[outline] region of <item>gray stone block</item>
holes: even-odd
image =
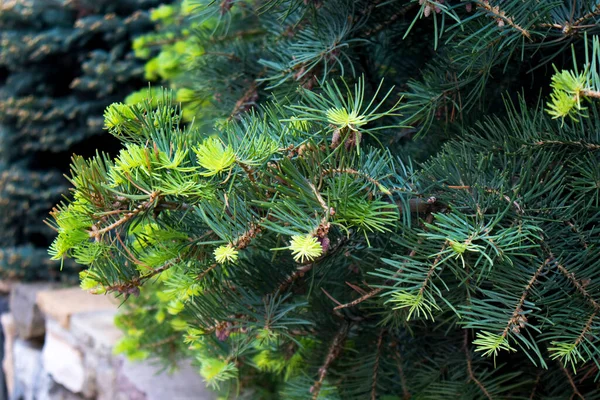
[[[110,357],[112,354],[112,350],[115,344],[123,335],[121,331],[114,324],[114,319],[116,314],[116,310],[105,310],[107,311],[88,312],[75,314],[71,317],[70,330],[71,334],[75,337],[78,343],[100,356]]]
[[[216,395],[208,389],[196,369],[188,362],[182,363],[179,370],[172,374],[164,371],[160,373],[160,368],[147,362],[141,363],[136,363],[124,360],[119,372],[118,385],[118,391],[117,400],[123,400],[127,399],[136,400],[216,400]]]
[[[36,396],[41,378],[45,373],[42,366],[41,357],[42,352],[41,344],[16,338],[14,344],[13,350],[14,374],[14,378],[12,394],[11,398],[27,400],[36,400]]]
[[[10,298],[10,309],[13,316],[18,336],[22,339],[27,339],[40,337],[44,335],[45,331],[44,316],[36,304],[36,299],[38,292],[40,292],[51,288],[55,285],[48,283],[34,283],[30,284],[16,284],[12,286]]]

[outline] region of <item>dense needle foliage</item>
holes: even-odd
[[[116,293],[126,301],[118,322],[127,334],[118,348],[133,358],[157,357],[170,365],[187,356],[195,361],[203,378],[225,398],[270,399],[409,399],[600,398],[600,265],[600,73],[600,3],[594,0],[362,1],[241,1],[187,2],[160,9],[161,29],[134,44],[139,57],[151,57],[144,50],[162,49],[146,66],[147,78],[161,79],[178,93],[151,88],[105,110],[105,127],[124,144],[118,157],[73,158],[71,181],[74,187],[72,198],[54,210],[52,223],[59,234],[49,250],[54,259],[71,258],[88,267],[81,275],[83,288],[99,294]]]

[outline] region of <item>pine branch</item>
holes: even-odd
[[[585,400],[585,398],[579,391],[571,375],[562,364],[563,363],[558,363],[560,367],[560,368],[566,377],[573,391],[574,395],[578,396],[580,399]]]
[[[484,386],[475,376],[472,368],[472,364],[471,357],[468,347],[468,330],[465,329],[464,333],[464,337],[463,348],[465,353],[467,364],[467,369],[469,376],[469,381],[473,381],[479,388],[487,399],[493,400],[492,396],[490,395],[488,391]]]
[[[577,20],[573,23],[573,27],[576,27],[580,25],[586,21],[592,18],[600,16],[600,4],[598,4],[593,11],[590,12],[586,14]]]
[[[337,358],[340,354],[349,329],[349,324],[344,323],[334,338],[328,352],[323,365],[319,369],[319,379],[311,386],[310,391],[313,400],[317,400],[322,386],[326,377],[330,366]]]
[[[345,308],[353,307],[381,293],[385,289],[382,287],[374,289],[355,300],[345,304],[340,305],[335,307],[334,310],[339,310]],[[393,282],[393,279],[399,276],[403,272],[403,268],[399,268],[393,276],[384,283],[384,285],[388,285]],[[417,247],[423,242],[424,238],[422,236],[419,240],[418,245],[409,253],[408,257],[409,259],[415,256],[417,252]],[[431,224],[434,218],[432,214],[428,214],[426,218],[426,223]],[[441,254],[436,260],[438,261],[433,263],[436,264],[441,258]],[[409,261],[406,259],[403,264]]]
[[[531,41],[531,34],[527,30],[515,23],[512,17],[507,16],[505,12],[500,9],[499,6],[492,6],[489,4],[489,0],[477,1],[477,6],[485,11],[495,17],[498,22],[498,26],[503,26],[506,24],[510,26],[518,31],[525,37]]]
[[[505,337],[511,329],[518,331],[524,317],[522,315],[522,308],[529,293],[531,289],[536,282],[543,269],[547,265],[550,260],[546,259],[540,266],[536,271],[529,281],[524,290],[521,297],[517,303],[510,319],[502,333],[501,336]]]
[[[564,146],[568,146],[581,147],[588,150],[600,150],[600,144],[588,143],[581,141],[576,142],[572,141],[547,140],[546,140],[542,141],[538,141],[531,144],[537,146],[560,145]]]
[[[122,225],[134,217],[141,212],[149,209],[156,201],[160,196],[160,192],[155,191],[155,192],[150,193],[149,199],[136,207],[133,211],[127,213],[121,218],[110,225],[99,230],[97,224],[93,225],[89,232],[89,236],[97,240],[104,234]]]
[[[400,378],[400,382],[402,387],[403,393],[403,400],[407,400],[410,399],[411,395],[408,389],[408,384],[407,386],[406,378],[402,364],[403,361],[400,353],[398,350],[398,346],[396,342],[394,342],[390,345],[393,347],[393,354],[398,370]]]
[[[386,331],[382,329],[379,334],[378,337],[376,351],[376,355],[373,373],[371,391],[371,400],[377,400],[377,383],[379,367],[381,353],[381,349],[383,337]]]
[[[555,264],[559,270],[573,285],[577,290],[588,302],[596,311],[600,311],[600,305],[589,293],[585,288],[585,285],[582,284],[581,281],[576,278],[575,274],[569,271],[566,267],[559,263],[552,253],[549,254],[555,262]]]
[[[599,311],[597,310],[592,313],[582,331],[575,341],[574,343],[574,347],[576,347],[583,341],[585,337],[590,331],[592,327],[593,322]]]

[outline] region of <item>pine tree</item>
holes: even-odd
[[[87,267],[80,280],[83,288],[97,294],[115,293],[127,300],[118,322],[128,334],[117,349],[134,358],[157,357],[172,366],[183,357],[194,359],[203,378],[225,398],[270,399],[521,399],[599,398],[600,270],[600,63],[600,3],[591,0],[527,1],[516,0],[446,1],[249,1],[197,2],[187,26],[176,16],[169,45],[194,38],[196,55],[175,65],[181,72],[164,77],[173,88],[185,89],[187,114],[168,91],[149,90],[127,104],[114,103],[105,112],[105,127],[124,144],[118,157],[73,158],[71,180],[74,196],[51,215],[58,236],[49,250],[54,259],[71,258]],[[176,7],[168,10],[169,17],[189,13]]]
[[[49,279],[69,278],[74,263],[66,263],[64,273],[59,274],[60,263],[48,259],[46,247],[51,243],[53,232],[42,222],[69,186],[63,176],[68,170],[68,159],[71,152],[94,154],[95,148],[109,149],[105,139],[97,139],[102,132],[102,110],[136,88],[143,87],[143,63],[136,59],[130,47],[134,37],[150,30],[153,25],[148,11],[159,0],[106,1],[28,0],[0,1],[0,155],[0,278]]]

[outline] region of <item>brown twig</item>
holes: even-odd
[[[573,390],[574,395],[577,395],[580,399],[585,400],[585,398],[579,391],[571,375],[564,367],[561,362],[558,362],[559,365],[561,369],[566,376]]]
[[[337,358],[341,352],[344,343],[350,326],[346,323],[344,323],[334,338],[328,352],[323,365],[319,369],[319,377],[317,381],[311,386],[310,391],[312,395],[312,400],[317,400],[321,389],[329,368],[331,365]]]
[[[484,9],[485,11],[494,16],[499,23],[506,24],[510,26],[518,31],[525,37],[530,40],[532,39],[530,34],[527,30],[515,23],[512,17],[507,16],[505,12],[500,9],[499,6],[491,6],[488,0],[484,0],[479,2],[478,3],[478,8]]]
[[[337,306],[333,309],[336,310],[352,307],[361,303],[381,293],[385,288],[381,287],[372,290],[353,301],[348,303]],[[385,282],[385,285],[389,284],[395,278],[403,272],[403,267],[400,267],[392,277]],[[415,256],[417,252],[417,246],[410,252],[408,258],[411,258]],[[426,221],[429,225],[433,220],[433,215],[429,214],[426,219]],[[421,238],[418,244],[422,244],[423,238]],[[408,261],[406,259],[403,265]]]
[[[464,334],[464,351],[466,356],[467,362],[467,368],[469,376],[469,381],[473,381],[480,389],[482,391],[486,398],[492,400],[492,397],[484,386],[475,376],[473,371],[470,353],[468,347],[468,330],[465,329]]]
[[[141,212],[148,209],[156,200],[160,195],[160,193],[155,191],[151,193],[149,199],[136,207],[136,208],[119,219],[110,225],[104,228],[100,229],[94,224],[89,232],[89,236],[93,238],[97,239],[104,234],[122,225]]]
[[[403,393],[403,399],[405,400],[410,399],[411,395],[408,389],[406,379],[402,365],[403,360],[399,351],[398,352],[397,343],[393,343],[394,351],[393,355],[396,361],[396,362],[400,377],[400,382],[402,387]]]
[[[529,292],[537,280],[543,269],[548,264],[549,260],[545,260],[536,271],[529,281],[524,290],[521,297],[518,302],[515,308],[511,317],[502,333],[502,337],[506,337],[510,329],[520,324],[522,316],[522,308],[529,293]]]
[[[548,140],[543,141],[537,141],[532,144],[536,146],[555,145],[572,146],[582,147],[589,150],[600,150],[600,144],[587,143],[580,141],[568,141]]]
[[[383,337],[386,331],[382,329],[378,337],[377,344],[375,363],[374,368],[372,381],[371,396],[371,400],[377,400],[377,382],[379,366],[381,353],[381,349]]]
[[[566,267],[559,263],[552,253],[550,254],[560,272],[574,285],[579,292],[588,302],[596,311],[600,311],[600,305],[589,293],[585,288],[581,281],[577,279],[574,273],[570,272]]]

